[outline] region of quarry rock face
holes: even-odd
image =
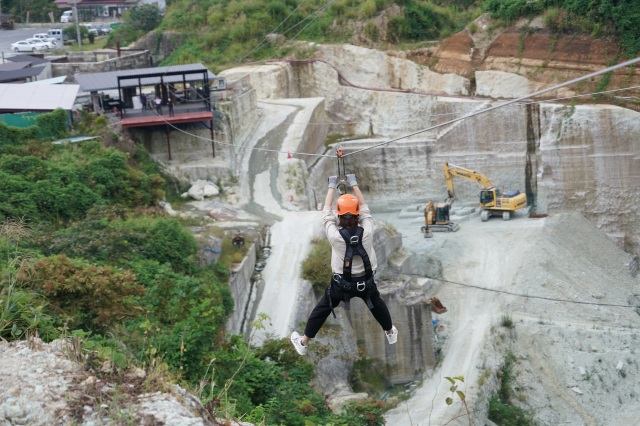
[[[268,98],[287,97],[324,97],[327,117],[330,123],[327,133],[350,135],[358,140],[340,143],[347,150],[358,150],[376,145],[382,145],[347,159],[350,170],[363,177],[363,186],[383,208],[402,202],[446,198],[446,186],[442,170],[445,161],[484,173],[496,187],[526,192],[535,213],[551,214],[569,209],[581,212],[631,253],[639,254],[640,217],[637,211],[640,161],[640,114],[632,110],[608,105],[512,104],[502,108],[497,98],[516,98],[556,83],[554,79],[539,81],[505,66],[475,72],[476,95],[487,95],[486,99],[445,96],[446,92],[464,94],[469,80],[461,76],[431,78],[427,69],[378,51],[350,46],[318,46],[318,61],[255,68],[250,77],[252,81],[274,81],[274,86],[261,85],[261,91],[269,91]],[[581,41],[570,51],[558,52],[557,57],[572,65],[567,77],[602,68],[606,58],[596,55],[603,49],[595,42]],[[471,181],[455,180],[456,194],[460,203],[477,203],[479,186]],[[507,55],[509,35],[503,35],[487,48],[485,61]],[[403,94],[395,90],[409,87],[416,90]],[[431,90],[442,95],[426,95],[419,90]],[[455,120],[470,114],[479,114],[463,120]],[[566,95],[577,88],[567,88],[562,94]],[[576,65],[584,57],[588,65]],[[400,138],[397,142],[384,144],[392,138]]]

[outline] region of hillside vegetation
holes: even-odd
[[[0,125],[0,133],[13,135],[0,144],[0,232],[0,289],[0,343],[37,336],[47,342],[61,338],[76,342],[78,352],[73,355],[89,371],[96,372],[100,379],[116,382],[136,367],[145,370],[148,378],[141,392],[163,391],[176,382],[200,397],[210,417],[239,418],[258,424],[371,424],[368,419],[381,419],[381,411],[376,402],[353,403],[341,416],[330,412],[321,396],[310,386],[316,367],[292,351],[288,340],[271,340],[256,349],[241,336],[226,335],[225,324],[234,306],[228,284],[229,268],[223,261],[203,266],[198,263],[199,245],[186,224],[165,215],[157,205],[174,186],[142,148],[112,132],[105,117],[82,113],[75,128],[98,139],[78,143],[52,144],[52,139],[69,135],[64,111],[42,114],[32,128],[22,129]],[[105,403],[116,411],[109,414],[117,418],[129,409],[116,392],[108,402],[101,393],[89,397],[98,412]],[[82,409],[74,413],[74,421],[82,425]],[[264,317],[252,327],[260,329]]]
[[[633,0],[454,0],[397,0],[338,0],[331,2],[312,0],[300,2],[293,0],[272,0],[266,3],[258,0],[176,0],[170,4],[159,29],[182,32],[186,41],[167,59],[167,63],[204,62],[216,72],[241,63],[294,54],[295,44],[266,41],[267,34],[280,34],[290,41],[309,41],[321,43],[354,43],[386,48],[392,46],[397,49],[447,37],[459,32],[483,12],[488,12],[501,24],[506,25],[520,18],[543,15],[549,29],[556,34],[588,34],[594,37],[618,37],[621,41],[622,55],[632,57],[640,53],[640,38],[635,30],[640,27],[640,3]]]

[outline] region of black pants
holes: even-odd
[[[344,299],[344,294],[332,280],[330,291],[326,291],[323,297],[313,310],[308,318],[304,333],[308,338],[314,338],[319,330],[322,326],[331,312],[331,305],[335,309]],[[388,308],[380,296],[376,287],[368,291],[370,299],[374,307],[370,310],[374,317],[381,326],[383,330],[390,330],[392,327],[392,320]],[[347,296],[350,299],[354,297],[359,297],[364,300],[363,293],[356,290],[354,284],[351,290]]]

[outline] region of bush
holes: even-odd
[[[336,418],[331,414],[325,404],[323,396],[317,393],[309,384],[314,376],[314,366],[296,353],[292,348],[288,339],[268,340],[259,348],[253,349],[247,346],[241,336],[232,336],[216,350],[213,366],[217,383],[225,383],[232,378],[226,392],[218,392],[207,397],[215,398],[214,403],[223,407],[233,401],[237,413],[251,413],[248,418],[257,424],[277,425],[330,424],[346,424],[354,425],[358,423],[335,423]]]
[[[73,257],[89,259],[94,262],[117,264],[123,267],[142,259],[152,260],[162,264],[168,263],[175,272],[187,272],[195,270],[197,266],[198,245],[192,234],[174,219],[143,217],[124,218],[127,212],[109,208],[97,208],[89,211],[87,219],[73,224],[69,227],[47,236],[41,236],[35,240],[35,244],[47,255],[52,255],[65,253]]]
[[[145,172],[129,165],[127,155],[113,148],[105,149],[100,142],[90,141],[79,145],[47,147],[37,143],[32,143],[21,146],[22,154],[15,148],[14,153],[0,157],[0,192],[3,196],[0,202],[0,217],[18,217],[27,216],[30,220],[67,221],[81,219],[90,208],[107,202],[118,203],[131,207],[152,205],[164,196],[162,189],[164,181],[158,174]],[[42,155],[37,157],[28,153]]]
[[[144,294],[144,288],[137,283],[135,274],[127,270],[119,270],[109,267],[99,267],[82,260],[71,259],[64,255],[43,258],[34,265],[34,278],[25,283],[45,296],[60,316],[74,319],[74,325],[80,328],[92,330],[105,330],[110,326],[120,322],[124,319],[135,317],[143,313],[141,307],[135,304],[130,296],[140,296]]]
[[[47,301],[37,294],[7,282],[0,282],[0,340],[5,340],[9,341],[14,340],[23,339],[29,336],[37,335],[45,341],[50,341],[55,339],[59,336],[59,332],[55,327],[51,318],[44,310],[47,305]]]
[[[132,322],[126,327],[133,332],[145,331],[144,339],[155,353],[161,354],[165,361],[182,374],[185,379],[196,381],[205,376],[208,366],[208,358],[216,343],[222,338],[226,321],[233,308],[233,300],[227,284],[228,275],[222,269],[206,270],[200,271],[195,277],[173,272],[170,267],[151,260],[140,260],[130,265],[138,278],[138,282],[145,286],[147,294],[139,301],[145,308],[148,316],[142,321]],[[139,358],[148,347],[141,346],[143,339],[137,339]],[[153,323],[153,331],[148,330]]]
[[[312,283],[314,290],[318,293],[323,292],[330,283],[332,275],[331,266],[327,264],[331,258],[331,245],[327,239],[314,238],[311,242],[312,246],[311,252],[303,262],[302,267],[302,277],[308,280]]]

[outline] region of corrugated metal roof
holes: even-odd
[[[48,111],[60,108],[67,110],[71,110],[75,101],[79,86],[74,84],[54,85],[11,84],[0,84],[0,110],[23,111]]]
[[[178,83],[183,81],[183,75],[164,75],[160,77],[137,78],[146,75],[154,75],[172,73],[206,71],[209,80],[213,80],[216,76],[203,65],[199,63],[196,64],[189,64],[160,67],[138,69],[96,73],[79,73],[74,76],[83,91],[89,92],[114,89],[118,89],[118,77],[131,77],[131,80],[121,80],[121,87],[137,87],[139,84],[143,86],[148,86],[160,84],[161,80],[165,83]],[[197,81],[202,80],[202,74],[188,74],[184,76],[184,82]]]
[[[40,74],[43,71],[44,67],[31,67],[10,71],[6,71],[0,72],[0,83],[12,81],[36,76]]]
[[[1,64],[0,65],[0,72],[4,72],[17,70],[29,67],[32,64],[29,62],[9,62]]]
[[[34,81],[25,83],[26,84],[59,84],[64,83],[65,79],[66,81],[66,76],[59,76],[61,77],[56,77],[48,79]]]
[[[8,60],[12,62],[28,62],[35,65],[45,64],[49,62],[48,60],[42,59],[41,58],[29,55],[22,54],[19,54],[8,57],[5,59]]]

